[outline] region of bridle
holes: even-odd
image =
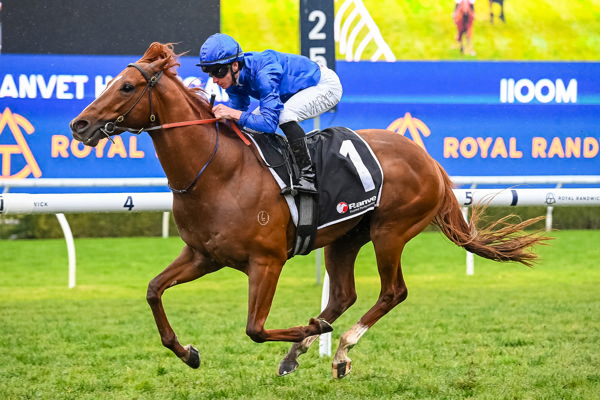
[[[150,115],[149,120],[151,125],[156,123],[156,117],[153,111],[152,94],[152,90],[157,84],[163,74],[163,70],[157,71],[154,75],[150,76],[141,66],[136,63],[130,63],[127,67],[134,67],[140,72],[145,79],[147,83],[141,94],[129,109],[124,113],[118,116],[115,120],[107,122],[104,127],[100,129],[105,136],[114,143],[114,142],[111,136],[118,129],[124,131],[128,131],[137,134],[150,129],[156,129],[160,127],[144,127],[138,130],[131,128],[119,126],[116,124],[123,122],[125,118],[135,107],[141,100],[146,92],[148,91],[149,95],[149,99]]]
[[[219,132],[218,123],[221,119],[215,118],[168,123],[160,125],[156,125],[156,116],[153,111],[152,95],[152,91],[159,81],[163,74],[163,70],[158,71],[151,76],[137,63],[130,63],[127,67],[135,67],[142,75],[147,83],[145,87],[139,96],[130,108],[124,113],[118,116],[115,120],[107,122],[103,128],[99,129],[111,142],[115,143],[111,136],[117,129],[121,131],[127,131],[136,134],[140,134],[144,131],[150,132],[155,130],[194,125],[213,123],[217,123],[217,132],[215,148],[209,159],[189,186],[184,189],[175,189],[168,184],[170,190],[174,193],[181,194],[190,191],[213,158],[217,151],[219,143]],[[135,107],[141,100],[147,91],[148,92],[150,117],[149,115],[150,126],[144,127],[137,129],[120,126],[116,124],[123,122],[125,118]],[[250,145],[248,139],[244,136],[236,125],[232,122],[231,126],[236,133],[246,145]],[[214,103],[215,95],[213,94],[210,101],[211,108]]]
[[[156,121],[156,116],[153,112],[152,99],[152,90],[157,84],[163,74],[162,70],[157,72],[151,76],[137,63],[130,63],[127,67],[134,67],[140,72],[147,82],[146,86],[140,95],[131,107],[125,112],[112,121],[107,122],[104,127],[100,129],[112,142],[110,135],[114,134],[117,129],[130,132],[136,134],[140,134],[144,131],[148,132],[161,129],[166,129],[194,125],[213,123],[220,121],[218,118],[213,118],[178,122],[168,123],[160,125],[155,125]],[[128,113],[132,111],[135,106],[140,102],[147,90],[149,94],[149,99],[150,117],[149,115],[150,126],[137,129],[120,126],[116,124],[123,122]],[[247,146],[251,144],[235,124],[231,124],[232,128],[240,138]],[[213,94],[210,101],[211,109],[214,104],[215,99],[215,95]]]

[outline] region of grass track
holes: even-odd
[[[376,325],[350,353],[355,370],[346,378],[337,382],[330,377],[330,357],[319,358],[316,347],[302,357],[299,371],[285,378],[275,377],[276,366],[289,347],[282,343],[255,344],[244,334],[247,298],[246,276],[228,269],[166,292],[165,308],[182,343],[195,343],[202,356],[201,369],[192,371],[162,347],[145,297],[146,283],[177,255],[182,245],[178,238],[77,239],[78,287],[67,289],[66,252],[63,240],[0,241],[0,397],[10,399],[356,399],[595,399],[600,391],[600,272],[598,268],[600,231],[562,231],[550,245],[539,248],[543,260],[534,270],[516,265],[503,265],[476,258],[476,276],[465,276],[464,253],[434,232],[423,233],[409,244],[402,259],[410,297]],[[318,312],[320,288],[315,285],[313,256],[295,258],[285,267],[267,326],[272,328],[302,324]],[[357,265],[358,302],[334,324],[333,342],[373,304],[380,288],[370,248],[363,249]]]

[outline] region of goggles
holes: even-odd
[[[229,64],[217,64],[213,65],[203,66],[201,68],[203,72],[208,74],[210,78],[211,77],[214,77],[220,79],[225,77],[229,71]]]

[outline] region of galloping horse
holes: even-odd
[[[475,16],[474,10],[471,7],[469,0],[461,0],[453,15],[454,21],[457,28],[457,32],[456,41],[459,42],[461,53],[467,53],[474,56],[475,54],[472,43],[472,37],[473,23]],[[463,43],[463,37],[466,36],[467,44],[466,49]]]
[[[357,133],[367,141],[378,158],[385,175],[379,206],[369,213],[320,229],[313,248],[325,247],[326,268],[330,278],[330,301],[319,317],[310,319],[308,325],[281,329],[266,329],[264,325],[271,307],[279,277],[286,260],[293,255],[295,229],[288,206],[268,168],[257,158],[254,147],[244,144],[228,124],[215,120],[205,95],[183,85],[175,70],[179,65],[171,44],[153,43],[139,61],[130,65],[111,81],[103,93],[70,123],[74,138],[89,146],[96,146],[102,138],[129,130],[148,131],[173,193],[173,214],[185,246],[178,257],[148,285],[147,296],[162,342],[190,367],[197,368],[200,363],[199,353],[192,345],[182,346],[169,323],[162,304],[162,295],[167,288],[189,282],[227,266],[248,274],[249,300],[246,332],[255,342],[276,341],[295,342],[279,365],[279,376],[297,369],[299,355],[305,352],[319,335],[332,330],[331,324],[355,302],[354,263],[360,248],[369,241],[373,242],[381,284],[380,296],[372,308],[349,330],[342,335],[333,362],[333,376],[341,378],[351,370],[348,352],[368,329],[407,297],[407,289],[402,275],[401,254],[407,242],[433,222],[454,243],[480,256],[499,261],[515,261],[530,265],[536,258],[530,247],[545,239],[534,233],[526,234],[520,231],[540,218],[513,225],[505,223],[501,229],[476,229],[481,209],[476,208],[470,223],[465,222],[448,176],[441,166],[420,147],[405,137],[386,130],[368,129]]]
[[[499,4],[500,8],[500,14],[499,18],[505,23],[504,8],[503,6],[504,0],[489,0],[490,16],[490,20],[492,24],[494,20],[493,3],[495,3]]]

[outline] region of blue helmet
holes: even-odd
[[[195,65],[205,68],[209,66],[221,64],[229,64],[242,59],[243,53],[241,48],[237,41],[230,36],[220,33],[216,33],[211,36],[205,41],[200,50],[199,57],[199,63]]]

